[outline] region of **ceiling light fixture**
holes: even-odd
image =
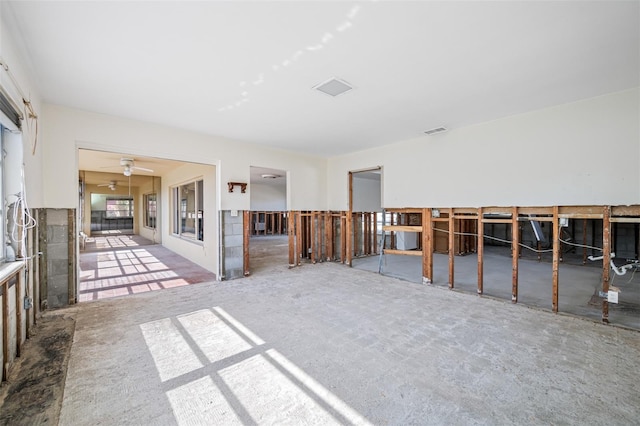
[[[131,168],[129,165],[126,165],[123,172],[125,176],[131,176],[132,173]]]
[[[351,85],[345,81],[334,77],[328,80],[313,87],[313,89],[317,90],[330,96],[335,97],[345,93],[353,89]]]
[[[261,177],[264,179],[273,179],[281,177],[280,175],[272,174],[261,174]]]

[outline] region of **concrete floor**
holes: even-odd
[[[333,263],[308,264],[289,270],[286,265],[286,247],[275,239],[251,239],[253,276],[235,281],[206,283],[84,303],[75,307],[77,320],[60,419],[60,425],[173,424],[371,424],[382,425],[435,424],[568,424],[585,425],[637,424],[640,413],[640,333],[491,299],[408,282]],[[264,263],[258,252],[285,262]]]
[[[138,235],[110,235],[89,238],[80,254],[80,266],[78,296],[78,301],[82,302],[159,290],[215,280],[215,274],[147,239]]]
[[[601,321],[602,313],[602,299],[597,295],[602,288],[602,271],[601,262],[582,264],[581,255],[579,260],[569,254],[565,254],[565,261],[559,266],[559,312]],[[524,305],[548,310],[552,310],[552,266],[548,255],[539,263],[536,258],[525,253],[519,261],[518,303]],[[510,248],[485,246],[483,284],[484,295],[511,302],[512,269]],[[630,272],[623,276],[617,276],[611,271],[611,283],[620,289],[619,304],[609,304],[609,323],[640,330],[640,275]],[[382,260],[382,270],[384,275],[418,283],[422,282],[422,261],[420,256],[385,255]],[[460,291],[477,295],[477,254],[454,257],[454,288]],[[435,253],[434,258],[434,286],[448,287],[448,255]],[[377,273],[380,263],[380,256],[354,259],[353,267]]]

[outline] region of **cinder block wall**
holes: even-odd
[[[221,211],[222,249],[221,247],[222,275],[222,279],[225,280],[240,278],[244,276],[243,235],[243,216],[242,211],[233,211],[234,216],[230,210]]]
[[[42,215],[40,224],[44,237],[41,241],[41,248],[43,252],[43,262],[45,269],[42,283],[45,287],[42,292],[42,296],[48,308],[56,308],[66,306],[75,302],[74,294],[75,276],[75,219],[75,211],[71,209],[46,209]]]

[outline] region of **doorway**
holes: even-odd
[[[352,225],[349,237],[351,241],[350,246],[353,259],[364,258],[377,255],[381,249],[381,238],[383,234],[382,181],[382,167],[376,167],[369,169],[349,172],[349,213]]]
[[[286,265],[288,257],[288,226],[287,195],[287,174],[284,170],[262,167],[250,166],[250,202],[249,225],[248,230],[249,234],[249,273],[255,274],[277,265]]]

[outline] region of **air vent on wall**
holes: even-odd
[[[330,80],[326,81],[315,86],[312,88],[330,96],[335,97],[342,94],[348,92],[354,88],[348,83],[346,81],[335,78],[331,78]]]
[[[448,130],[444,127],[440,127],[432,129],[423,132],[428,135],[432,135],[438,133],[446,132]]]

